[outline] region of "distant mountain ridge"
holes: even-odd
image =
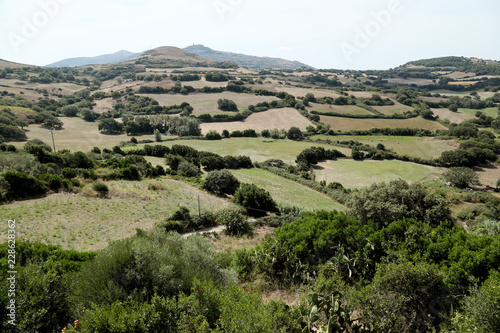
[[[228,61],[236,63],[240,66],[249,68],[250,69],[265,69],[269,68],[280,69],[295,69],[303,67],[312,68],[313,67],[297,61],[292,61],[279,58],[265,57],[254,56],[229,52],[217,51],[203,45],[199,44],[189,46],[183,49],[185,50],[211,60],[218,61]]]
[[[45,66],[50,67],[73,67],[87,65],[92,65],[114,63],[121,62],[129,60],[139,56],[145,52],[134,53],[126,50],[122,50],[117,52],[110,54],[101,55],[93,57],[81,57],[71,58],[65,59]]]

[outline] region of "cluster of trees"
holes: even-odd
[[[439,160],[442,165],[450,167],[471,167],[480,164],[496,161],[500,152],[500,143],[495,140],[495,136],[493,133],[483,130],[478,132],[476,127],[475,137],[461,143],[458,149],[443,152]],[[471,126],[457,126],[457,128],[462,129],[461,134],[464,134],[463,130],[469,130]],[[454,131],[450,126],[450,132]]]
[[[113,134],[119,134],[124,132],[128,135],[153,134],[156,129],[159,133],[182,136],[200,136],[201,134],[200,121],[191,117],[171,117],[167,115],[159,115],[147,117],[145,116],[132,116],[124,115],[121,122],[108,118],[102,119],[99,123],[99,130],[104,133]]]
[[[205,74],[206,81],[215,82],[225,82],[230,80],[235,78],[233,77],[228,74],[221,72],[210,72]]]
[[[16,117],[16,116],[9,108],[5,108],[0,111],[0,142],[9,141],[23,141],[27,139],[27,137],[22,127],[27,127],[29,123],[25,120],[22,120]]]
[[[218,105],[218,109],[222,110],[223,111],[238,111],[238,108],[235,102],[231,100],[227,99],[219,99],[217,103]]]
[[[114,104],[113,108],[121,114],[132,114],[136,115],[141,114],[145,115],[164,114],[180,114],[186,115],[190,114],[193,110],[189,103],[184,102],[179,105],[161,106],[159,104],[156,100],[146,96],[130,95],[125,97],[124,102],[120,101]]]

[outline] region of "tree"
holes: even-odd
[[[224,159],[220,156],[206,156],[201,159],[200,163],[204,168],[204,169],[208,171],[225,169],[224,168],[226,167],[226,163]]]
[[[67,105],[69,106],[64,106],[61,111],[62,114],[67,117],[76,117],[79,111],[77,107],[74,105]]]
[[[303,134],[301,130],[297,127],[292,127],[288,130],[287,135],[287,137],[291,140],[297,141],[298,140],[302,140],[303,138]]]
[[[154,132],[154,134],[156,142],[160,142],[162,141],[162,137],[160,131],[157,129],[155,129]]]
[[[188,177],[197,177],[201,176],[201,172],[199,168],[195,165],[194,164],[187,161],[181,161],[179,165],[177,170],[180,174],[185,176]]]
[[[238,111],[238,109],[236,104],[234,101],[226,99],[219,99],[218,102],[218,108],[223,111]]]
[[[453,319],[454,326],[457,332],[480,332],[491,333],[500,331],[500,275],[497,273],[483,283],[481,287],[472,288],[470,295],[466,296],[463,301],[463,312],[459,312]]]
[[[433,193],[428,193],[422,185],[417,183],[409,184],[401,179],[388,182],[375,183],[368,187],[352,193],[347,205],[350,209],[350,214],[358,219],[364,224],[372,221],[380,229],[392,222],[406,218],[411,218],[417,220],[426,222],[432,225],[439,225],[442,221],[451,220],[449,204],[446,199]]]
[[[209,172],[205,179],[204,183],[203,188],[211,192],[222,195],[223,194],[234,194],[240,185],[239,180],[231,173],[225,169],[223,170],[218,170]]]
[[[206,138],[209,140],[218,140],[222,139],[221,135],[215,130],[211,130],[206,134]]]
[[[105,118],[100,121],[98,127],[99,130],[105,133],[114,134],[118,134],[123,133],[124,127],[123,129],[123,124],[113,119],[109,118]]]
[[[475,171],[469,168],[465,167],[454,167],[451,168],[443,174],[443,177],[456,186],[460,188],[464,188],[469,186],[470,184],[475,185],[479,185],[479,180],[478,176]]]
[[[226,209],[217,214],[217,221],[226,227],[225,233],[234,236],[241,236],[250,232],[251,228],[249,223],[245,215],[243,215],[240,211],[233,209]]]
[[[238,204],[247,209],[248,214],[254,216],[264,216],[268,212],[277,212],[278,210],[277,206],[275,202],[272,198],[269,192],[265,191],[264,189],[260,188],[253,184],[249,184],[243,183],[239,189],[234,193],[233,201]]]

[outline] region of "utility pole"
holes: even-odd
[[[198,209],[199,217],[201,218],[200,202],[200,197],[198,193]]]
[[[51,130],[51,134],[52,138],[53,146],[54,153],[56,153],[55,143],[54,139],[54,135],[53,130],[54,132],[54,127],[52,127]]]

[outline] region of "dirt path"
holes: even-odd
[[[206,228],[202,229],[192,232],[186,233],[182,235],[185,239],[186,238],[194,234],[199,234],[209,232],[214,232],[221,233],[225,228],[225,226],[221,225],[219,226]]]

